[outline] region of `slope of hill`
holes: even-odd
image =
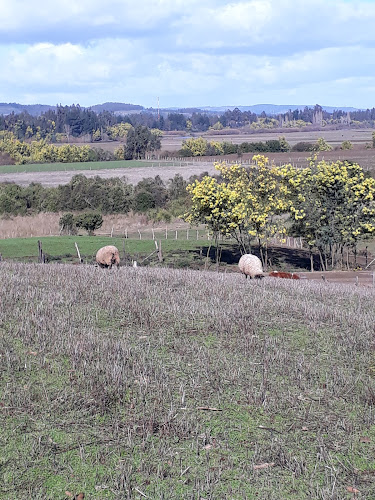
[[[232,110],[236,108],[242,111],[250,111],[256,114],[261,114],[263,111],[267,114],[274,114],[285,113],[291,110],[297,110],[295,109],[303,110],[305,107],[314,108],[314,105],[297,105],[293,104],[287,105],[261,104],[246,106],[228,106],[210,107],[212,106],[204,107],[199,108],[204,111],[224,113],[227,109]],[[359,108],[349,107],[342,107],[322,106],[323,109],[328,112],[333,112],[334,110],[351,111],[355,111]]]
[[[145,108],[140,105],[131,104],[127,103],[107,102],[106,103],[94,105],[88,108],[98,113],[103,111],[107,111],[116,113],[132,111],[136,111],[140,112]]]
[[[172,500],[196,498],[229,499],[349,499],[356,490],[361,498],[373,498],[375,435],[373,412],[375,402],[374,311],[374,289],[282,280],[248,281],[238,274],[223,274],[163,269],[125,268],[110,273],[92,266],[1,264],[0,269],[0,331],[1,335],[0,366],[1,481],[0,499],[62,499],[66,490],[72,497],[82,490],[90,500],[140,498]]]
[[[21,113],[25,111],[34,116],[38,116],[50,109],[56,109],[56,106],[49,105],[35,104],[29,105],[14,103],[0,103],[0,115],[7,115],[13,113],[17,114]]]
[[[165,113],[172,112],[179,112],[189,114],[195,112],[220,113],[237,108],[243,111],[250,111],[260,115],[263,111],[268,114],[286,113],[290,110],[303,109],[307,106],[313,109],[314,105],[284,105],[262,104],[247,106],[207,106],[192,108],[175,107],[163,108],[159,110]],[[146,108],[141,105],[127,103],[108,102],[94,105],[86,108],[99,113],[103,111],[108,111],[117,114],[128,114],[145,111],[152,113],[156,113],[159,111],[155,108]],[[0,115],[7,115],[13,113],[17,114],[26,111],[32,115],[37,116],[45,112],[50,109],[56,109],[57,106],[36,104],[26,105],[15,103],[0,103]],[[347,107],[342,107],[322,106],[323,109],[329,112],[336,110],[351,111],[355,111],[359,108]]]

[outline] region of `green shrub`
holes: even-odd
[[[85,213],[79,215],[74,218],[76,226],[83,229],[87,230],[89,235],[93,235],[95,230],[100,228],[103,223],[103,219],[101,214],[95,213]]]
[[[311,143],[302,141],[297,143],[291,148],[292,153],[293,152],[306,152],[313,151],[314,145]]]
[[[59,223],[62,232],[66,234],[72,235],[77,233],[77,229],[76,222],[74,215],[71,213],[66,213],[60,218]]]

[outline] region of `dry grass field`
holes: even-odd
[[[372,129],[361,129],[323,130],[313,131],[300,129],[296,130],[290,129],[285,129],[281,132],[263,131],[259,132],[255,131],[245,133],[241,130],[230,133],[220,131],[218,132],[210,131],[200,134],[195,132],[194,137],[202,135],[207,141],[227,141],[235,144],[239,144],[243,142],[256,142],[277,139],[283,134],[290,145],[294,145],[299,142],[314,142],[321,136],[334,147],[339,145],[346,140],[350,141],[355,145],[360,145],[364,146],[367,143],[372,143]],[[181,148],[182,141],[189,137],[184,133],[180,135],[166,133],[161,140],[162,150],[175,151]]]
[[[6,500],[60,500],[84,492],[87,499],[154,499],[175,500],[216,499],[231,500],[374,499],[375,429],[374,423],[375,385],[374,333],[375,323],[375,290],[327,283],[270,279],[261,281],[242,280],[240,275],[158,269],[122,268],[111,273],[91,266],[16,264],[1,263],[0,270],[1,307],[0,312],[0,461],[1,469],[0,498]]]
[[[163,162],[153,161],[146,167],[137,167],[112,169],[92,170],[78,170],[46,172],[27,172],[27,165],[24,172],[12,173],[0,173],[0,182],[14,182],[22,186],[26,186],[33,182],[37,182],[46,187],[55,187],[61,184],[65,184],[69,183],[73,176],[81,174],[89,178],[97,176],[108,178],[112,178],[116,177],[125,178],[128,183],[132,184],[136,184],[144,178],[151,177],[159,175],[165,183],[177,173],[180,173],[186,180],[192,175],[198,175],[205,171],[211,174],[216,173],[212,161],[206,162],[176,162],[174,166],[167,165]]]
[[[63,213],[40,213],[28,216],[12,216],[0,217],[0,239],[11,238],[26,238],[35,236],[42,237],[40,236],[58,235],[60,230],[59,224],[59,220]],[[99,232],[101,234],[110,234],[113,228],[113,232],[123,234],[126,229],[130,232],[135,232],[139,229],[151,231],[152,224],[149,221],[146,215],[132,213],[128,214],[123,214],[103,215],[103,224]],[[183,227],[188,227],[188,224],[180,222],[168,225],[171,229]]]

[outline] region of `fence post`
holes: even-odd
[[[42,243],[39,239],[38,241],[38,262],[41,263],[45,263],[45,258],[42,249]]]
[[[83,261],[81,257],[81,255],[77,244],[75,241],[75,246],[78,256],[80,263],[84,262]]]
[[[163,260],[162,252],[162,248],[161,239],[159,241],[159,245],[158,254],[159,262],[162,262]]]
[[[168,230],[166,226],[165,233],[165,239],[169,238],[168,237]]]
[[[175,237],[176,241],[178,238],[178,230],[176,230]]]
[[[113,236],[114,227],[112,225],[111,234],[111,239]]]
[[[153,227],[152,229],[152,237],[154,241],[155,239],[155,235]]]
[[[196,238],[198,241],[199,237],[199,232],[197,228],[196,233]]]
[[[187,240],[189,240],[189,229],[187,229]],[[1,254],[0,256],[0,261],[1,259]]]
[[[141,231],[138,229],[138,234],[139,232],[140,241],[142,238]]]

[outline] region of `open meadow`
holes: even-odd
[[[165,269],[122,268],[110,272],[89,266],[21,264],[3,262],[0,267],[1,308],[0,313],[0,399],[1,499],[34,500],[65,498],[83,491],[88,499],[264,499],[277,500],[374,498],[375,452],[375,424],[374,289],[314,282],[267,279],[252,282],[239,275]]]
[[[334,147],[340,146],[342,142],[346,140],[351,142],[355,145],[360,145],[364,146],[367,143],[372,143],[372,129],[361,128],[359,129],[353,128],[333,130],[325,128],[321,130],[297,129],[290,128],[276,131],[268,130],[262,130],[256,131],[252,130],[240,129],[216,131],[210,130],[203,133],[194,133],[195,137],[202,135],[208,141],[227,141],[235,144],[239,144],[243,142],[264,142],[268,140],[277,140],[280,136],[284,136],[289,144],[292,146],[299,142],[314,142],[321,136]],[[161,143],[162,150],[171,151],[176,151],[181,148],[183,140],[189,138],[185,132],[179,135],[175,133],[171,134],[166,133],[162,136]]]

